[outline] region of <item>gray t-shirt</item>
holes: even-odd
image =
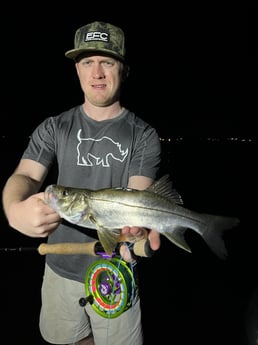
[[[158,177],[161,155],[161,147],[159,137],[155,129],[131,112],[125,109],[118,117],[108,120],[96,121],[88,117],[83,110],[82,106],[77,106],[58,115],[45,119],[34,131],[22,158],[31,159],[41,163],[49,169],[56,161],[58,169],[58,179],[53,182],[66,186],[95,190],[103,188],[118,187],[127,187],[129,177],[137,175],[146,176],[154,179]],[[48,264],[54,271],[64,277],[84,282],[85,276],[88,266],[100,258],[95,256],[48,254],[46,258]],[[97,237],[96,231],[71,225],[64,222],[48,238],[48,243],[77,242],[95,241]]]

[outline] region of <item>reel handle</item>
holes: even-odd
[[[69,255],[76,254],[85,254],[95,256],[99,256],[96,252],[101,246],[99,241],[92,241],[94,242],[80,243],[68,243],[70,242],[64,243],[53,244],[43,243],[38,246],[38,251],[40,255],[53,254],[65,254]],[[132,247],[133,252],[136,256],[147,257],[151,257],[154,252],[150,247],[149,240],[145,238],[135,242]]]

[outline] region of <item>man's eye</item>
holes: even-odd
[[[103,64],[107,66],[112,66],[115,64],[111,61],[104,61]]]

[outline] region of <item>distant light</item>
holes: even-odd
[[[169,143],[182,141],[189,140],[193,140],[197,141],[197,140],[201,141],[216,142],[226,142],[224,141],[237,142],[248,143],[253,142],[256,140],[253,138],[247,137],[249,138],[237,137],[229,137],[225,138],[215,137],[183,137],[179,136],[181,137],[176,137],[160,138],[160,141]]]

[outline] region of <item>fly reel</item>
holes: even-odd
[[[94,263],[88,268],[85,279],[85,283],[86,299],[90,299],[92,308],[100,315],[106,318],[115,318],[131,307],[135,288],[135,281],[131,270],[125,261],[114,257],[111,259],[101,259]]]

